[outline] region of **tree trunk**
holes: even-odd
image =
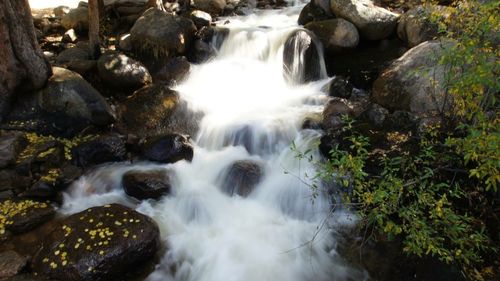
[[[91,55],[93,59],[97,59],[99,57],[100,53],[99,30],[99,0],[88,0],[89,22],[89,42]]]
[[[163,5],[163,1],[161,0],[148,0],[148,6],[151,7],[164,11],[166,11]]]
[[[13,96],[24,92],[33,91],[42,88],[45,84],[48,78],[52,73],[50,65],[44,57],[40,47],[37,42],[32,18],[28,0],[1,0],[0,3],[0,119],[6,112]]]

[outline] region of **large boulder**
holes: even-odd
[[[49,80],[46,88],[39,93],[39,105],[41,109],[54,119],[55,123],[60,124],[60,127],[74,127],[78,125],[92,124],[99,126],[109,125],[114,121],[114,117],[110,107],[102,96],[84,79],[79,74],[63,68],[53,67],[53,75]]]
[[[46,203],[29,200],[7,200],[0,203],[0,237],[4,235],[8,231],[15,234],[23,233],[33,229],[53,218],[55,214],[55,209],[50,205]]]
[[[154,8],[150,8],[136,21],[130,32],[130,37],[131,43],[134,49],[143,54],[153,57],[171,57],[185,53],[191,44],[196,30],[194,23],[189,19],[182,17],[169,14]]]
[[[230,196],[237,195],[244,197],[248,196],[252,192],[262,179],[264,173],[264,169],[261,163],[256,161],[250,160],[241,160],[231,163],[229,166],[223,173],[222,178],[222,190]]]
[[[321,79],[323,75],[324,64],[323,59],[320,54],[322,53],[322,46],[314,34],[307,30],[297,30],[289,35],[288,39],[285,41],[283,53],[283,67],[285,77],[293,83],[300,83],[309,82]]]
[[[146,171],[136,170],[132,170],[125,173],[122,178],[122,183],[125,193],[130,196],[134,197],[140,200],[149,199],[157,199],[161,197],[170,193],[171,189],[170,178],[166,170],[152,170]]]
[[[81,5],[75,9],[71,9],[68,13],[63,15],[61,21],[62,26],[67,30],[72,29],[78,30],[81,31],[88,30],[89,24],[88,11],[88,7],[84,6],[85,5]]]
[[[411,112],[416,114],[435,113],[442,109],[446,109],[451,101],[445,98],[445,82],[446,74],[445,67],[439,63],[440,56],[449,44],[436,41],[427,41],[411,49],[400,58],[392,63],[381,75],[374,83],[372,97],[375,102],[391,110],[402,110]]]
[[[97,63],[97,67],[99,75],[105,83],[115,88],[132,92],[152,82],[152,78],[149,72],[143,64],[123,54],[117,53],[107,53],[100,57]]]
[[[298,22],[299,25],[305,25],[308,23],[315,21],[319,21],[326,20],[330,18],[331,18],[323,9],[314,3],[314,1],[312,1],[307,4],[304,7],[299,15]]]
[[[452,8],[444,6],[432,5],[428,5],[424,6],[419,6],[408,11],[401,17],[397,29],[397,33],[400,39],[406,42],[411,48],[423,42],[435,39],[439,34],[438,22],[450,17]]]
[[[115,280],[140,263],[149,260],[155,254],[159,247],[159,229],[156,223],[150,218],[124,206],[116,204],[91,208],[68,217],[61,222],[62,226],[58,227],[44,238],[43,245],[34,257],[32,263],[33,272],[57,280],[78,281],[92,281]]]
[[[354,48],[358,45],[359,41],[359,34],[355,26],[351,23],[343,19],[339,18],[340,19],[334,19],[319,21],[310,22],[303,27],[311,31],[319,38],[326,50],[333,52],[340,51],[344,49],[349,49]]]
[[[143,144],[142,153],[142,157],[148,160],[157,162],[166,163],[174,163],[178,161],[183,160],[191,161],[193,158],[193,147],[189,140],[189,137],[179,134],[169,134],[165,135],[157,136],[147,138]]]
[[[191,67],[191,65],[187,58],[182,56],[183,57],[176,57],[171,59],[156,72],[153,76],[155,83],[158,82],[168,85],[173,85],[177,84],[187,77]]]
[[[109,134],[97,138],[80,144],[74,148],[72,152],[73,156],[73,161],[79,166],[84,167],[88,167],[108,162],[112,162],[123,161],[127,159],[127,153],[124,140],[119,135]]]
[[[330,4],[331,10],[337,17],[343,18],[353,23],[358,29],[363,37],[369,40],[379,40],[388,37],[395,29],[400,15],[380,7],[375,6],[371,0],[331,0]]]
[[[187,103],[179,98],[178,93],[163,85],[157,84],[146,86],[138,90],[124,102],[122,116],[123,120],[123,124],[130,133],[149,136],[172,132],[178,132],[186,134],[193,134],[197,131],[200,114],[194,113],[189,109]]]

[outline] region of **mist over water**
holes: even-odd
[[[299,28],[296,23],[300,8],[295,7],[278,11],[264,12],[246,17],[228,19],[230,32],[220,48],[217,57],[209,62],[193,67],[187,80],[175,88],[191,107],[205,112],[198,135],[193,137],[195,145],[193,162],[180,161],[174,164],[162,165],[148,163],[116,164],[100,168],[74,183],[64,197],[63,213],[75,213],[91,206],[117,202],[130,206],[151,217],[158,223],[166,250],[160,263],[147,280],[204,281],[318,281],[365,280],[365,274],[346,265],[336,251],[338,230],[353,224],[355,217],[340,208],[332,211],[332,200],[321,186],[315,195],[312,183],[304,174],[314,175],[315,167],[306,160],[299,160],[290,148],[292,141],[300,152],[311,148],[314,159],[320,159],[316,148],[321,132],[301,129],[302,122],[308,114],[321,112],[326,97],[320,90],[327,80],[304,84],[295,83],[283,75],[283,45],[290,34]],[[126,196],[121,186],[122,175],[129,170],[146,169],[167,169],[172,178],[173,193],[157,201],[137,201]],[[237,160],[253,160],[263,164],[264,177],[248,197],[230,196],[222,191],[221,173]]]

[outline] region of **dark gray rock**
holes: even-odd
[[[264,173],[264,169],[261,163],[251,160],[239,160],[231,163],[227,170],[223,172],[222,177],[222,190],[229,195],[232,196],[236,194],[240,196],[245,197],[249,195],[255,188],[261,180]]]
[[[122,184],[126,194],[130,196],[134,197],[140,200],[149,199],[157,199],[165,195],[169,194],[171,189],[170,178],[166,170],[152,170],[146,171],[136,170],[132,170],[125,173],[122,178]]]
[[[189,140],[188,136],[177,134],[168,134],[166,135],[150,137],[146,139],[143,145],[142,152],[142,157],[148,160],[157,162],[166,163],[174,163],[178,161],[183,160],[191,161],[193,157],[193,147]]]
[[[22,151],[27,144],[27,140],[24,133],[15,131],[7,132],[0,133],[0,169],[10,166],[14,165],[20,152]]]
[[[322,70],[324,63],[320,56],[322,46],[314,34],[306,30],[299,30],[292,33],[286,41],[285,40],[283,55],[283,65],[285,77],[292,83],[303,83],[318,80],[322,78]]]
[[[82,167],[88,167],[108,162],[112,162],[123,161],[127,159],[127,153],[124,139],[118,135],[111,134],[98,137],[98,138],[82,143],[75,147],[72,152],[75,164]]]
[[[117,53],[107,53],[100,57],[97,63],[97,67],[99,75],[106,84],[115,88],[132,92],[152,82],[152,78],[149,72],[143,64],[123,54]]]

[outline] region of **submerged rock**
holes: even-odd
[[[130,196],[134,197],[140,200],[147,199],[157,199],[165,195],[169,194],[171,189],[170,178],[166,170],[152,170],[146,171],[136,170],[132,170],[127,172],[123,175],[122,182],[125,193]]]
[[[343,19],[339,18],[340,19],[333,19],[320,21],[316,21],[309,23],[304,26],[307,29],[311,31],[319,38],[326,50],[333,52],[337,52],[346,49],[354,48],[358,45],[359,41],[359,35],[357,30],[355,26],[351,23]]]
[[[165,135],[157,136],[147,138],[143,145],[142,152],[142,156],[146,159],[152,161],[164,163],[174,163],[178,161],[183,160],[191,161],[193,157],[193,147],[189,140],[187,136],[179,134],[169,134]]]
[[[157,224],[150,218],[124,206],[115,204],[99,207],[95,207],[70,216],[62,221],[62,227],[57,228],[44,238],[43,245],[33,259],[32,267],[34,272],[57,280],[78,281],[96,281],[113,280],[128,272],[131,268],[135,268],[137,264],[148,260],[155,254],[159,247],[159,230]]]
[[[99,75],[105,83],[115,88],[128,91],[130,93],[152,82],[152,78],[149,72],[143,64],[123,54],[117,53],[107,53],[100,57],[97,63],[97,67]]]
[[[183,17],[171,15],[157,9],[150,8],[136,21],[130,32],[130,39],[133,47],[142,54],[152,57],[171,57],[185,53],[191,44],[196,30],[194,23],[189,19]]]
[[[72,152],[73,156],[73,161],[79,166],[84,167],[88,167],[108,162],[124,161],[127,157],[127,153],[124,139],[118,135],[108,134],[80,144],[74,148]]]
[[[331,11],[338,17],[346,19],[355,25],[358,29],[363,37],[370,40],[379,40],[387,37],[393,33],[396,27],[399,17],[399,15],[383,8],[374,5],[371,0],[331,0],[330,3]]]
[[[261,180],[264,173],[264,169],[261,163],[251,160],[239,160],[231,163],[227,169],[223,174],[222,179],[222,190],[229,195],[232,196],[236,194],[240,196],[245,197],[249,195],[255,188]]]
[[[375,102],[391,110],[403,110],[418,114],[436,112],[449,107],[451,102],[445,98],[445,67],[438,63],[440,56],[446,47],[446,43],[442,43],[437,41],[429,41],[421,44],[411,49],[400,58],[392,63],[381,75],[374,83],[372,97]]]

